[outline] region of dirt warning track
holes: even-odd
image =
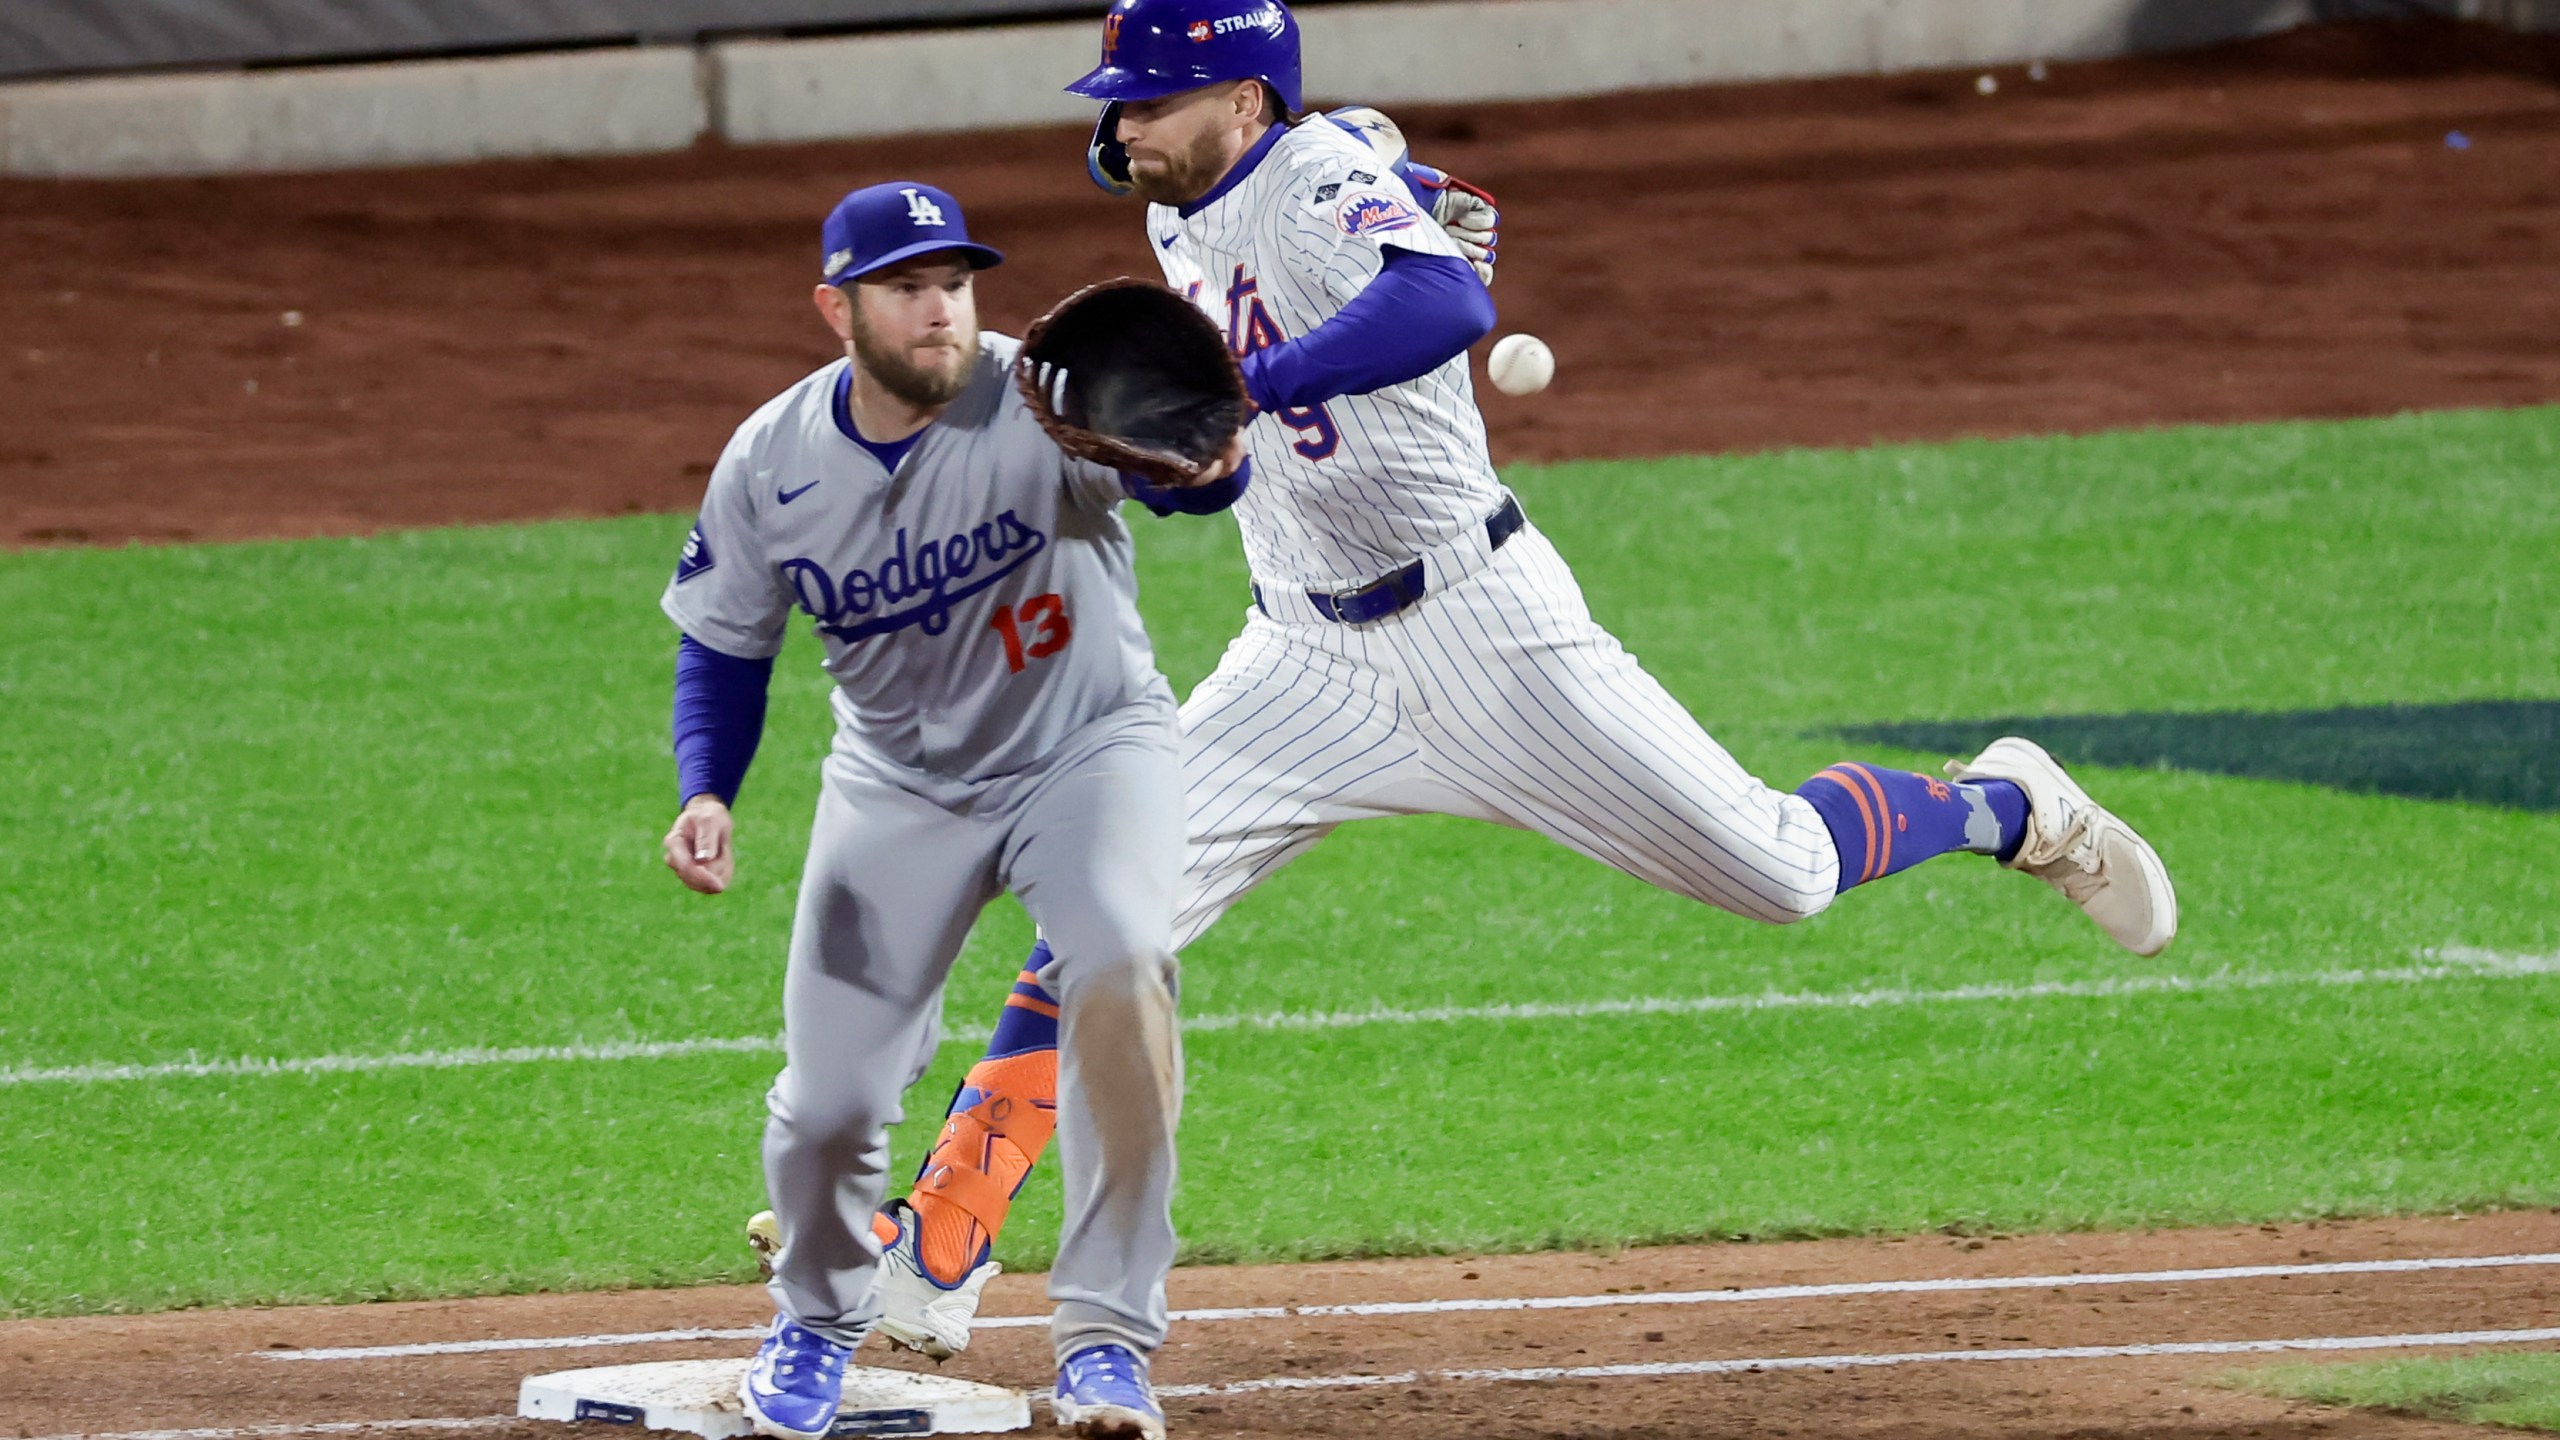
[[[1623,1252],[1197,1269],[1176,1273],[1173,1303],[1186,1311],[1156,1369],[1179,1435],[1370,1436],[2420,1436],[2466,1432],[2429,1422],[2292,1406],[2212,1386],[2212,1377],[2287,1349],[2279,1358],[2560,1346],[2560,1213],[2117,1234],[1681,1247]],[[594,1365],[743,1354],[770,1307],[758,1288],[727,1288],[23,1322],[0,1328],[13,1379],[0,1402],[0,1432],[42,1437],[188,1431],[205,1440],[366,1430],[571,1440],[563,1427],[508,1418],[524,1375]],[[1039,1277],[1004,1276],[990,1294],[988,1324],[950,1373],[1035,1390],[1050,1379]]]
[[[1560,359],[1554,388],[1520,400],[1481,387],[1499,461],[1660,454],[2559,401],[2560,36],[2526,40],[2484,28],[2383,26],[2306,31],[2223,52],[1999,72],[1997,94],[1978,96],[1971,72],[1696,90],[1556,103],[1405,110],[1417,154],[1491,187],[1504,202],[1501,329],[1540,333]],[[1081,129],[864,143],[388,172],[147,182],[0,182],[0,546],[346,533],[398,526],[691,509],[727,433],[754,406],[831,354],[810,306],[818,216],[851,186],[903,175],[947,186],[1011,262],[984,281],[984,321],[1011,332],[1078,283],[1153,269],[1134,207],[1102,197],[1083,177]]]

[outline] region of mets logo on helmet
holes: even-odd
[[[1104,21],[1102,45],[1103,57],[1106,62],[1115,57],[1118,45],[1124,16],[1117,11],[1106,16]]]
[[[1418,218],[1412,209],[1388,196],[1374,192],[1353,195],[1345,201],[1337,213],[1337,222],[1345,235],[1356,236],[1392,232],[1412,227]]]

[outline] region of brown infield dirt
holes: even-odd
[[[1677,453],[2560,401],[2560,36],[2528,41],[2481,28],[2320,29],[2208,54],[2056,67],[2041,85],[2009,66],[1984,98],[1969,71],[1405,112],[1417,154],[1492,188],[1505,204],[1502,327],[1547,338],[1561,366],[1549,392],[1517,400],[1481,388],[1499,461]],[[1117,273],[1155,274],[1135,206],[1103,197],[1083,178],[1081,130],[394,171],[147,182],[0,182],[0,545],[255,537],[690,508],[728,431],[760,401],[831,355],[806,295],[817,277],[816,218],[846,188],[894,176],[932,180],[964,200],[974,231],[1012,256],[982,287],[985,320],[1011,331],[1075,285]]]
[[[1561,360],[1555,388],[1528,400],[1484,393],[1498,457],[1508,462],[2560,402],[2560,45],[2467,28],[2315,30],[2212,54],[2056,67],[2041,84],[2006,66],[1988,98],[1965,72],[1406,112],[1417,151],[1503,196],[1502,328],[1542,334]],[[982,286],[987,323],[1010,330],[1076,283],[1151,267],[1135,212],[1090,190],[1073,130],[355,174],[164,182],[0,183],[1,545],[343,534],[393,527],[690,509],[731,425],[830,351],[809,307],[817,215],[847,187],[897,175],[946,185],[1011,261]],[[1182,1323],[1158,1367],[1168,1385],[1395,1372],[2500,1329],[2560,1323],[2560,1267],[1605,1308]],[[2429,1436],[2456,1426],[2290,1405],[2205,1384],[2250,1356],[2159,1356],[1537,1381],[1449,1380],[1178,1398],[1168,1408],[1184,1436]],[[303,1363],[260,1358],[285,1348],[753,1325],[769,1312],[761,1291],[727,1288],[23,1322],[0,1326],[0,1435],[505,1416],[527,1372],[744,1352],[738,1341]],[[2192,1232],[1834,1242],[1182,1271],[1177,1307],[1477,1298],[2560,1251],[2560,1215],[2531,1213]],[[1030,1388],[1049,1378],[1040,1331],[990,1330],[952,1373]],[[1004,1277],[990,1314],[1039,1311],[1037,1277]],[[532,1440],[560,1427],[495,1419],[466,1433]]]
[[[2560,1266],[1644,1305],[1633,1297],[1745,1287],[2560,1253],[2560,1213],[2523,1213],[2169,1232],[1835,1241],[1181,1270],[1171,1286],[1177,1309],[1624,1294],[1630,1303],[1586,1309],[1178,1322],[1155,1372],[1168,1387],[1424,1371],[1423,1378],[1360,1388],[1271,1388],[1166,1401],[1176,1436],[1617,1437],[2328,1437],[2381,1440],[2470,1433],[2469,1427],[2261,1399],[2211,1382],[2264,1356],[2222,1355],[1928,1363],[1599,1379],[1444,1379],[1428,1372],[2430,1333],[2560,1324]],[[760,1288],[723,1288],[29,1321],[0,1327],[0,1435],[41,1436],[445,1418],[482,1420],[459,1432],[501,1440],[568,1440],[572,1426],[508,1419],[525,1375],[593,1366],[746,1354],[739,1339],[433,1356],[295,1361],[274,1358],[300,1349],[756,1326],[771,1314]],[[1051,1379],[1044,1329],[989,1329],[945,1373],[1031,1390]],[[1043,1312],[1040,1277],[1006,1275],[990,1287],[987,1316]],[[587,1423],[573,1433],[600,1440],[626,1433]],[[914,1369],[925,1362],[866,1353],[865,1360]]]

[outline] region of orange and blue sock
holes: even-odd
[[[2005,861],[2014,857],[2024,838],[2028,804],[2021,788],[2005,780],[1951,782],[1922,774],[1844,761],[1822,771],[1796,790],[1820,813],[1833,838],[1841,860],[1839,890],[1887,876],[1939,855],[1960,852],[1988,854]]]
[[[1035,973],[1050,962],[1046,941],[1036,945],[1006,1001],[984,1056],[967,1074],[952,1101],[939,1137],[921,1167],[908,1200],[919,1228],[919,1256],[928,1274],[946,1286],[956,1285],[988,1257],[1011,1203],[1055,1131],[1059,1003],[1038,981]],[[895,1240],[894,1226],[884,1217],[874,1224],[884,1244]]]

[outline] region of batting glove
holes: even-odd
[[[1495,198],[1487,191],[1437,168],[1408,161],[1395,167],[1417,194],[1429,203],[1434,221],[1442,227],[1489,288],[1498,259],[1499,213]]]

